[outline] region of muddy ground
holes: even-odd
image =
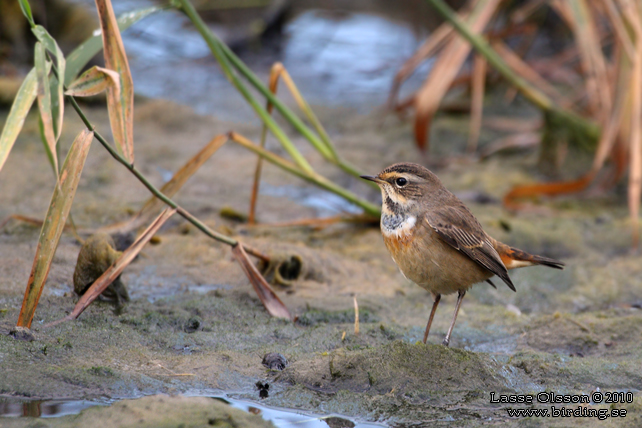
[[[443,297],[427,346],[420,343],[432,300],[428,293],[403,278],[388,255],[377,228],[339,224],[324,229],[252,227],[220,217],[223,206],[247,212],[255,156],[228,142],[187,184],[175,199],[205,223],[269,253],[298,253],[310,274],[276,291],[299,320],[294,323],[269,317],[226,246],[212,241],[176,216],[158,233],[158,239],[122,274],[133,300],[118,312],[108,303],[95,303],[77,320],[46,329],[42,325],[66,316],[76,303],[71,277],[80,246],[70,233],[62,236],[33,325],[34,341],[19,341],[8,335],[18,316],[40,229],[12,219],[0,233],[0,400],[123,398],[200,391],[224,393],[259,401],[258,380],[271,385],[265,405],[347,415],[355,420],[376,421],[397,427],[444,426],[636,426],[642,425],[642,310],[642,265],[639,254],[631,252],[624,190],[538,202],[539,209],[512,215],[498,201],[511,186],[538,180],[535,151],[494,157],[480,164],[458,159],[435,170],[447,186],[462,197],[492,236],[527,251],[565,260],[564,272],[540,267],[510,272],[518,291],[478,284],[465,298],[449,349],[440,345],[451,318],[455,296]],[[257,140],[259,127],[227,123],[193,113],[189,108],[162,101],[139,100],[136,107],[136,165],[158,186],[215,135],[233,129]],[[392,162],[419,159],[408,125],[376,113],[363,117],[342,109],[319,110],[340,152],[366,174],[376,173]],[[90,152],[72,210],[74,222],[88,231],[129,218],[150,194],[96,142]],[[52,173],[39,140],[36,118],[31,117],[0,175],[0,219],[13,214],[43,218],[53,189]],[[627,409],[625,418],[509,418],[506,409],[530,406],[490,403],[490,393],[502,394],[590,394],[598,389],[602,392],[633,392],[634,403],[589,404],[588,409]],[[264,168],[267,193],[259,199],[259,221],[273,223],[332,214],[309,205],[323,197],[323,193],[271,166]],[[438,120],[430,152],[431,160],[464,150],[467,118],[449,117]],[[294,139],[318,171],[371,200],[378,201],[378,191],[329,167],[303,140]],[[261,363],[264,353],[281,352],[290,362],[284,371],[268,371]],[[82,126],[69,109],[62,141],[66,149]],[[91,120],[108,136],[108,122],[105,109],[86,107]],[[587,167],[589,156],[574,154],[569,176]],[[356,294],[360,309],[360,334],[354,335],[353,298]],[[29,426],[31,419],[0,419],[0,426]],[[535,403],[534,408],[550,409],[550,404]],[[483,142],[496,136],[485,130]]]

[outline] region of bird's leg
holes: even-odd
[[[459,290],[458,293],[458,297],[455,310],[451,324],[449,328],[446,336],[442,344],[445,346],[448,346],[453,328],[454,328],[455,323],[460,307],[462,301],[466,293],[465,291]]]
[[[426,343],[427,339],[436,310],[441,298],[441,294],[435,294],[433,295],[434,301],[432,308],[427,325],[425,331],[423,341],[424,345]]]

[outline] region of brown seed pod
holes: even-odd
[[[114,249],[114,241],[110,235],[103,233],[97,233],[88,238],[83,245],[79,253],[73,277],[74,287],[75,292],[80,295],[84,294],[91,284],[103,274],[123,253]],[[118,276],[114,281],[101,295],[104,300],[113,301],[120,305],[122,301],[129,301],[129,296],[127,290]]]

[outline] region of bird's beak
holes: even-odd
[[[382,183],[384,181],[375,176],[370,176],[364,175],[359,177],[366,180],[372,181],[378,184]]]

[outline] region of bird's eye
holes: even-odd
[[[403,177],[400,177],[396,179],[395,182],[398,187],[402,187],[406,185],[408,182],[408,180],[407,179]]]

